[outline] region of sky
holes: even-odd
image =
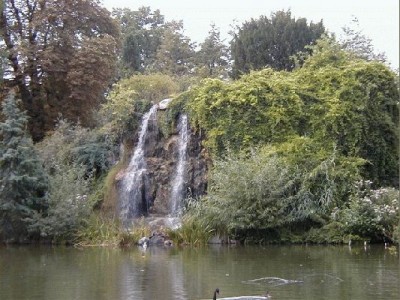
[[[104,6],[111,11],[112,8],[129,8],[134,11],[141,6],[150,6],[152,10],[159,9],[161,13],[168,20],[183,20],[185,35],[195,42],[200,43],[205,39],[210,29],[210,24],[214,23],[220,30],[222,37],[229,41],[228,33],[234,24],[239,25],[252,18],[256,19],[262,15],[269,16],[277,10],[291,10],[292,17],[299,18],[306,18],[308,22],[318,22],[322,19],[327,30],[334,33],[339,37],[343,33],[342,28],[348,26],[355,28],[351,23],[355,16],[358,20],[359,28],[363,34],[370,38],[376,51],[385,53],[392,68],[399,69],[399,0],[332,0],[328,1],[318,0],[201,0],[192,1],[182,0],[101,0]]]

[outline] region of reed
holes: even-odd
[[[187,217],[183,219],[182,225],[179,229],[173,230],[168,230],[167,234],[173,242],[177,245],[182,245],[201,246],[206,245],[214,233],[214,231],[209,225],[205,225],[199,222],[193,217]]]

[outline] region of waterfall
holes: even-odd
[[[175,175],[172,181],[172,190],[170,198],[171,208],[171,214],[176,215],[179,211],[183,197],[186,166],[187,156],[187,149],[189,137],[188,120],[186,115],[181,115],[178,127],[179,132],[178,151],[178,160]]]
[[[141,127],[140,129],[138,142],[133,155],[130,161],[125,175],[122,181],[122,185],[120,193],[120,215],[122,220],[125,221],[135,217],[141,216],[143,212],[147,212],[148,205],[146,200],[145,193],[146,181],[147,183],[146,174],[147,166],[144,154],[144,148],[149,126],[149,121],[155,119],[156,113],[159,105],[153,105],[147,113],[143,115]]]

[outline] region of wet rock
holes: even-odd
[[[149,243],[149,238],[147,237],[143,237],[138,241],[138,245],[141,246],[142,246]]]
[[[166,99],[165,99],[159,102],[158,106],[159,110],[163,110],[167,109],[169,105],[172,100],[173,99],[168,98]]]
[[[143,152],[145,163],[145,168],[142,176],[142,180],[138,181],[136,186],[132,191],[140,191],[141,198],[136,201],[136,209],[141,211],[128,215],[127,217],[136,217],[153,215],[166,216],[172,213],[173,206],[171,200],[171,196],[173,188],[173,184],[172,180],[175,176],[179,159],[179,130],[175,128],[170,136],[164,136],[157,123],[157,116],[149,120],[148,128],[143,145]],[[205,149],[202,145],[203,137],[200,132],[196,132],[189,129],[189,135],[186,153],[187,153],[184,174],[184,179],[181,190],[183,200],[188,197],[197,197],[205,194],[207,187],[207,173],[210,160]],[[131,148],[126,146],[125,151],[120,151],[128,156],[134,154],[137,133],[132,133],[131,142],[124,141],[123,145],[131,145]],[[119,171],[115,178],[115,184],[117,191],[121,191],[121,182],[126,175],[128,170],[124,169]],[[163,111],[158,111],[158,114],[163,114]],[[178,125],[178,118],[174,123]],[[131,154],[126,149],[130,149]]]
[[[170,240],[165,240],[164,242],[164,246],[168,246],[169,247],[173,246],[173,242]]]
[[[149,239],[149,245],[157,245],[159,246],[164,245],[165,240],[166,240],[164,235],[161,233],[153,233],[151,237]]]

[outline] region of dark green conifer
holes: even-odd
[[[13,241],[20,241],[29,237],[28,230],[33,214],[38,213],[44,213],[47,207],[46,192],[48,183],[47,176],[44,170],[41,162],[36,154],[32,140],[27,131],[27,124],[28,120],[26,112],[20,110],[13,92],[2,102],[2,109],[4,120],[0,125],[0,237],[6,240]]]

